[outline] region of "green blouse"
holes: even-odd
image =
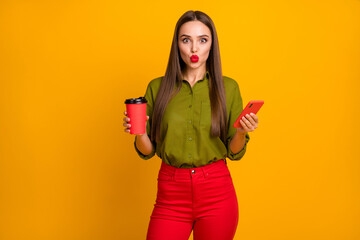
[[[147,160],[157,154],[162,161],[169,165],[180,168],[190,168],[203,166],[227,157],[232,160],[239,160],[245,155],[247,143],[250,139],[249,134],[246,132],[246,140],[244,148],[239,152],[234,154],[229,147],[230,141],[236,132],[236,128],[232,126],[243,109],[243,104],[239,88],[237,82],[229,77],[223,76],[226,96],[228,127],[228,131],[226,144],[223,143],[219,137],[210,137],[211,121],[211,109],[209,93],[209,72],[207,71],[203,79],[197,81],[192,88],[188,81],[183,80],[181,89],[175,97],[169,101],[162,120],[161,128],[161,132],[165,134],[162,142],[158,144],[153,140],[153,150],[149,155],[144,155],[136,148],[136,135],[134,145],[137,153],[141,158]],[[159,77],[152,80],[148,85],[144,96],[147,100],[147,114],[149,117],[146,128],[147,133],[150,139],[150,131],[152,123],[152,114],[155,101],[160,84],[163,77]]]

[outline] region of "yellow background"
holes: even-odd
[[[156,196],[156,178],[160,163],[158,156],[146,161],[138,157],[133,147],[134,137],[124,132],[123,121],[124,99],[144,95],[149,80],[164,75],[176,21],[186,10],[202,10],[213,19],[218,33],[224,75],[234,78],[238,82],[245,105],[249,100],[264,100],[265,104],[259,113],[259,127],[252,133],[246,155],[238,162],[228,161],[238,196],[240,212],[236,239],[249,240],[355,240],[360,239],[360,165],[359,142],[360,18],[360,0],[234,1],[199,1],[175,2],[170,5],[168,1],[13,1],[1,0],[0,6],[0,239],[5,240],[82,240],[145,239],[149,219]]]

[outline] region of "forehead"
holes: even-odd
[[[197,36],[200,35],[205,35],[205,34],[209,36],[211,35],[211,31],[210,30],[206,25],[199,21],[190,21],[185,23],[180,27],[179,31],[179,35],[180,35],[184,34],[192,36],[191,35]]]

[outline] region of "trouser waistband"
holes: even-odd
[[[176,174],[177,178],[184,179],[188,179],[193,177],[190,177],[196,175],[200,174],[204,176],[204,177],[209,176],[209,174],[213,176],[219,176],[229,174],[229,171],[224,159],[221,159],[217,161],[207,165],[201,167],[187,168],[179,168],[171,166],[163,162],[162,162],[160,170],[160,172],[166,173],[174,178]]]

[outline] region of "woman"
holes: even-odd
[[[240,121],[242,128],[231,127],[243,109],[243,105],[238,85],[236,81],[228,77],[222,76],[221,64],[217,34],[213,22],[208,15],[199,11],[188,11],[181,16],[176,25],[168,64],[165,76],[154,79],[148,84],[145,97],[148,101],[147,106],[147,120],[146,127],[147,133],[135,136],[134,147],[139,156],[144,159],[150,159],[155,153],[163,160],[158,176],[158,189],[156,202],[150,220],[147,236],[147,240],[187,240],[193,230],[194,240],[230,240],[234,237],[238,221],[238,203],[231,176],[226,163],[226,157],[232,160],[240,160],[245,153],[247,143],[250,139],[248,133],[257,128],[258,120],[256,114],[248,115]],[[125,116],[124,121],[125,132],[129,132],[129,118]]]

